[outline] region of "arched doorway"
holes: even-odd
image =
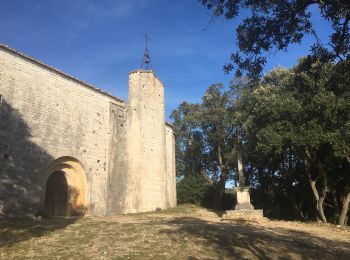
[[[68,190],[68,184],[64,174],[64,172],[56,171],[50,175],[48,179],[46,184],[45,201],[45,209],[46,213],[50,216],[67,216]]]
[[[88,184],[86,174],[83,166],[77,159],[70,157],[61,157],[50,164],[44,173],[43,184],[43,191],[41,199],[41,209],[49,216],[80,216],[85,215],[88,210]]]

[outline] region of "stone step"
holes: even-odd
[[[223,216],[224,221],[225,220],[229,220],[231,219],[235,220],[239,219],[248,220],[260,220],[264,219],[263,212],[263,210],[256,209],[254,210],[243,209],[241,210],[227,210]]]

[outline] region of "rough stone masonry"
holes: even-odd
[[[164,108],[164,90],[163,85],[153,72],[148,70],[137,70],[129,73],[129,97],[127,102],[120,99],[10,48],[0,44],[0,215],[11,216],[43,214],[49,216],[61,215],[66,216],[91,214],[98,215],[151,211],[158,209],[164,209],[176,206],[175,159],[175,142],[172,126],[165,123]]]

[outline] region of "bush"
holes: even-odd
[[[207,208],[211,208],[213,200],[214,194],[214,187],[203,180],[199,177],[193,176],[188,176],[177,183],[177,200],[179,204],[191,203],[192,204],[200,205]],[[233,209],[235,202],[234,198],[234,194],[228,190],[223,195],[221,204],[222,206],[222,210]]]
[[[193,176],[187,176],[187,177],[177,183],[177,200],[179,204],[190,203],[194,204],[201,205],[207,192],[209,188],[209,185],[199,177]]]

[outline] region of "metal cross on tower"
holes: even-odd
[[[147,31],[146,33],[142,35],[145,37],[145,50],[143,58],[141,64],[141,69],[145,69],[146,70],[151,69],[152,71],[152,66],[150,58],[150,55],[148,47],[148,40],[150,40],[150,38],[148,36]]]

